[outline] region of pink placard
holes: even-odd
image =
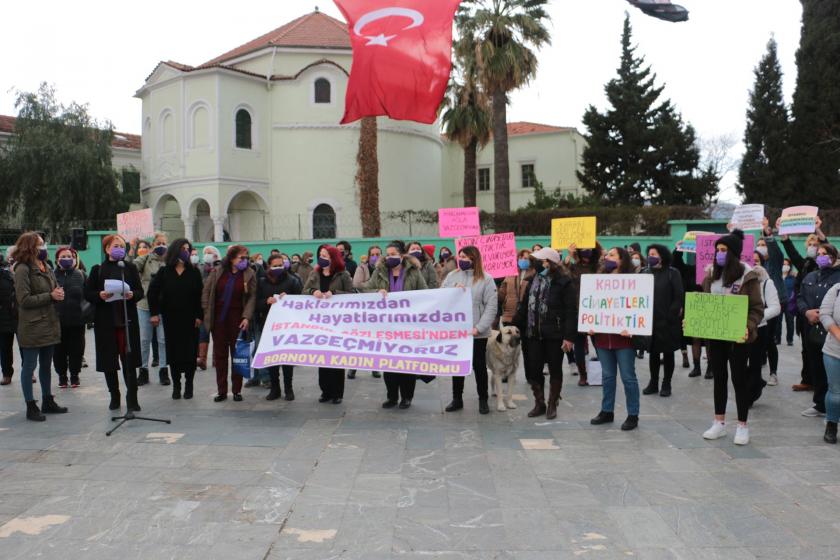
[[[501,278],[518,275],[517,260],[517,251],[514,233],[500,233],[488,235],[457,238],[456,243],[456,253],[466,246],[473,245],[477,247],[481,253],[484,270],[495,278]]]
[[[154,229],[152,212],[151,208],[142,210],[118,214],[117,217],[117,227],[119,234],[123,236],[128,242],[136,238],[145,238],[152,237],[155,231]]]
[[[463,208],[439,208],[439,236],[443,238],[454,238],[464,236],[480,236],[481,234],[479,215],[479,209],[476,207],[467,207]]]
[[[700,286],[705,276],[707,266],[711,265],[714,261],[716,251],[715,247],[717,240],[724,236],[716,234],[714,235],[698,235],[696,239],[696,283]],[[743,263],[753,266],[754,260],[754,244],[755,242],[753,234],[745,234],[741,259]]]

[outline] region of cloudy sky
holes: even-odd
[[[752,72],[772,34],[778,40],[788,101],[795,86],[795,53],[799,39],[801,11],[799,0],[680,0],[692,13],[688,23],[672,24],[646,17],[623,0],[551,0],[550,5],[552,45],[541,50],[539,74],[531,84],[513,95],[508,119],[579,127],[583,112],[589,104],[604,108],[603,85],[615,74],[620,50],[620,33],[625,10],[630,12],[639,53],[645,56],[668,95],[704,140],[729,135],[739,141],[743,133],[747,96],[753,80]],[[140,102],[132,96],[161,59],[197,65],[317,7],[339,18],[338,10],[327,0],[240,0],[236,2],[149,0],[139,3],[90,0],[79,2],[39,1],[35,15],[29,2],[6,2],[3,7],[4,29],[0,39],[0,114],[15,114],[15,90],[32,91],[44,80],[55,85],[61,101],[87,102],[96,118],[111,120],[120,132],[140,132]],[[741,148],[737,144],[731,151],[736,158]]]

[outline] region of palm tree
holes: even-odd
[[[380,237],[381,223],[379,203],[378,172],[378,156],[377,152],[378,134],[376,117],[365,117],[361,119],[360,128],[359,144],[357,156],[357,170],[356,181],[359,187],[360,215],[362,227],[362,236],[367,237]]]
[[[473,49],[463,44],[458,44],[456,60],[463,82],[454,80],[450,86],[448,105],[442,117],[446,136],[451,140],[458,142],[462,146],[464,153],[463,204],[467,208],[477,205],[476,196],[477,150],[488,143],[491,135],[492,120],[490,112],[489,101],[478,83]]]
[[[476,59],[481,83],[492,101],[494,152],[494,175],[495,183],[494,204],[496,213],[510,212],[510,186],[506,113],[508,93],[528,83],[536,74],[538,63],[534,49],[550,43],[550,35],[545,24],[550,19],[545,9],[549,0],[464,0],[459,9],[457,21],[461,36],[474,42]]]

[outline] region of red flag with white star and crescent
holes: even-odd
[[[398,120],[408,120],[429,124],[434,122],[448,83],[451,67],[452,33],[454,14],[461,0],[334,0],[347,21],[353,52],[353,61],[345,101],[345,112],[341,123],[346,124],[368,116],[386,116]]]

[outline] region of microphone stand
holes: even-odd
[[[122,284],[121,288],[122,300],[125,322],[125,352],[123,356],[123,368],[129,367],[133,368],[129,359],[132,353],[130,330],[130,320],[127,308],[125,273],[125,265],[124,261],[117,261],[117,266],[120,268]],[[132,410],[128,409],[125,415],[121,416],[112,417],[112,421],[120,421],[115,427],[106,432],[105,436],[109,436],[124,424],[129,421],[134,420],[141,420],[171,424],[171,420],[137,416]],[[135,375],[125,375],[127,387],[129,394],[134,394],[136,400],[137,388],[136,372]]]

